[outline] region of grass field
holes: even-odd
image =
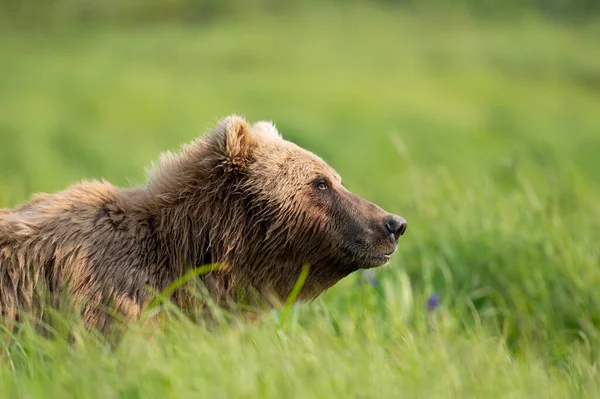
[[[359,398],[525,398],[598,397],[600,393],[600,261],[600,39],[598,25],[561,26],[530,15],[514,22],[481,21],[457,15],[410,14],[372,8],[351,8],[221,20],[199,26],[159,24],[126,28],[92,27],[49,32],[0,31],[0,205],[12,206],[24,201],[32,191],[56,191],[84,178],[104,178],[120,186],[144,182],[144,169],[163,151],[193,139],[227,114],[240,113],[252,120],[273,119],[285,137],[319,154],[339,171],[349,189],[408,219],[408,230],[390,264],[365,283],[359,273],[348,277],[313,303],[300,305],[284,323],[273,313],[257,325],[238,325],[208,329],[174,317],[161,331],[135,326],[116,350],[80,330],[71,346],[59,337],[49,340],[29,333],[9,341],[0,360],[0,397],[186,398],[190,397]],[[441,296],[440,306],[429,313],[425,301],[432,293]]]

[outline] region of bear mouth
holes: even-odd
[[[368,269],[382,266],[388,263],[391,259],[392,254],[397,250],[394,248],[390,251],[386,252],[372,251],[365,251],[364,249],[350,248],[346,248],[344,252],[346,256],[350,261],[351,264],[354,264],[356,269]]]
[[[380,254],[374,254],[366,260],[365,264],[366,264],[363,268],[365,269],[377,267],[382,266],[386,264],[391,260],[391,255],[396,251],[392,251],[392,252]]]

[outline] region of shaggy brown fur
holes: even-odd
[[[4,316],[14,320],[20,312],[38,312],[36,294],[38,287],[45,287],[51,294],[68,293],[88,324],[103,329],[109,320],[103,311],[104,307],[115,309],[128,320],[135,321],[151,297],[153,290],[162,290],[191,268],[215,262],[224,268],[201,277],[208,291],[217,301],[237,299],[240,291],[283,299],[289,294],[304,264],[310,265],[310,273],[298,299],[311,300],[353,271],[386,263],[407,223],[344,189],[337,173],[317,156],[283,139],[271,123],[261,122],[251,125],[241,117],[231,116],[221,121],[212,131],[182,148],[179,154],[165,153],[151,172],[146,187],[119,189],[106,182],[84,182],[59,193],[34,195],[28,203],[12,210],[0,209],[0,309]]]

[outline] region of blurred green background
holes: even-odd
[[[409,226],[390,265],[377,271],[375,289],[366,292],[356,284],[361,274],[352,275],[315,302],[300,307],[301,339],[320,339],[332,352],[313,342],[312,351],[298,353],[288,365],[290,374],[304,376],[290,386],[270,363],[287,362],[288,351],[269,346],[268,331],[252,338],[268,346],[248,357],[256,370],[272,367],[260,391],[273,398],[293,391],[317,396],[353,394],[357,376],[367,372],[364,397],[394,397],[394,389],[402,386],[418,397],[506,394],[511,397],[546,397],[548,385],[567,393],[600,392],[596,364],[600,348],[600,266],[599,262],[600,216],[600,2],[590,0],[462,1],[304,1],[234,0],[13,1],[1,1],[0,36],[0,206],[15,206],[36,191],[56,191],[85,178],[106,179],[120,186],[144,183],[145,169],[162,152],[194,139],[226,114],[239,113],[251,120],[272,119],[286,138],[318,154],[339,171],[349,189],[406,218]],[[403,384],[393,379],[377,383],[378,370],[366,371],[349,358],[337,385],[306,372],[314,356],[323,364],[346,349],[366,362],[373,355],[397,374]],[[425,342],[411,340],[426,328],[425,299],[435,292],[441,296],[440,350],[452,349],[442,357],[428,356]],[[400,348],[398,358],[415,358],[408,368],[357,346],[355,335],[334,344],[327,340],[343,331],[366,328],[378,331],[367,340],[377,348]],[[244,341],[229,339],[197,351],[226,376],[235,361],[224,348],[239,348]],[[481,328],[505,348],[500,359],[539,359],[524,365],[496,359],[479,334],[468,334]],[[32,376],[14,379],[17,394],[34,394]],[[427,383],[427,374],[434,371],[443,374],[439,393]],[[146,390],[141,374],[130,374],[134,394]],[[77,371],[85,366],[73,361],[56,369]],[[309,394],[300,388],[309,379],[320,389]],[[103,371],[119,362],[108,356]],[[97,393],[91,382],[81,395]],[[457,345],[454,332],[467,339]],[[40,393],[50,388],[39,382]],[[477,385],[483,377],[490,385]],[[530,377],[539,383],[531,388]]]

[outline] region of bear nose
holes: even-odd
[[[399,216],[395,215],[389,215],[385,220],[385,227],[386,231],[392,235],[397,240],[399,236],[403,235],[407,228],[407,223],[405,219]]]

